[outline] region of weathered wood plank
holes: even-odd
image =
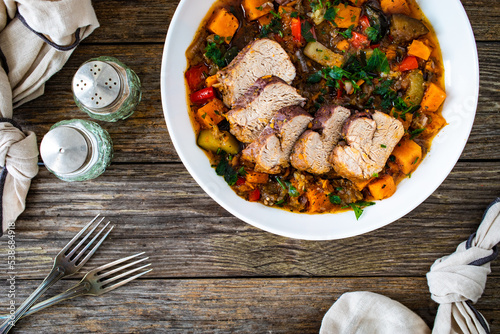
[[[355,291],[370,291],[382,294],[400,302],[415,312],[432,326],[438,305],[431,300],[425,278],[388,278],[366,277],[362,278],[273,279],[179,280],[143,280],[131,283],[125,288],[121,288],[101,297],[85,297],[64,302],[21,321],[13,333],[163,333],[317,333],[324,315],[329,308],[343,293]],[[490,278],[485,292],[476,306],[490,323],[492,333],[500,332],[500,310],[497,305],[500,294],[498,289],[494,289],[500,282],[500,278]],[[19,281],[17,295],[20,301],[28,295],[38,282]],[[56,293],[70,286],[71,282],[66,281],[51,289],[51,293]]]
[[[134,69],[142,80],[144,93],[142,102],[133,116],[127,120],[114,123],[99,122],[110,134],[114,142],[115,152],[114,162],[178,162],[179,159],[170,140],[163,116],[160,92],[160,73],[162,45],[136,45],[132,46],[114,45],[99,46],[99,54],[116,56]],[[479,43],[479,50],[481,69],[481,90],[475,124],[462,158],[473,159],[500,159],[500,152],[497,148],[497,144],[500,140],[500,92],[498,80],[500,76],[500,43]],[[77,49],[65,67],[47,83],[45,95],[15,110],[15,117],[24,128],[35,131],[39,141],[53,124],[61,120],[75,118],[90,119],[86,114],[78,110],[73,100],[71,92],[71,80],[79,65],[90,58],[97,56],[95,47],[83,45]],[[460,116],[462,110],[457,108],[453,117]]]
[[[101,0],[93,2],[101,27],[94,32],[85,42],[94,44],[109,43],[163,43],[172,17],[179,1],[175,0]],[[486,0],[461,0],[464,6],[471,22],[477,41],[498,41],[500,34],[500,8],[493,6],[491,2]]]
[[[83,183],[67,183],[60,181],[43,169],[34,181],[28,197],[28,207],[16,225],[16,238],[19,278],[41,278],[47,272],[53,257],[88,220],[98,213],[106,214],[118,225],[91,264],[96,266],[124,256],[124,249],[130,254],[145,250],[160,265],[150,276],[157,277],[333,276],[397,275],[423,276],[435,260],[454,251],[455,247],[477,229],[484,210],[491,201],[500,194],[500,167],[497,162],[459,163],[443,185],[426,201],[409,215],[379,230],[360,236],[343,240],[316,242],[289,239],[261,231],[233,217],[206,195],[181,165],[115,165],[96,180]],[[6,263],[0,262],[0,277],[4,277]],[[500,274],[500,263],[493,263],[496,275]],[[2,238],[0,244],[6,246],[7,240]]]

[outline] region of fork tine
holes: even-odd
[[[106,217],[102,217],[101,219],[82,239],[66,256],[69,258],[71,258],[78,250],[90,236],[102,222],[105,218]]]
[[[74,252],[78,250],[78,254],[72,259],[69,259],[73,262],[76,263],[80,257],[84,254],[86,250],[90,248],[95,241],[107,227],[110,223],[109,220],[101,229],[87,244],[82,250],[80,250],[76,248],[72,251]]]
[[[81,268],[96,251],[109,234],[112,230],[113,230],[114,226],[113,224],[108,231],[99,241],[92,249],[81,261],[77,266],[77,267]],[[94,240],[98,235],[96,235],[92,241],[93,242]],[[109,222],[108,223],[105,227],[108,226]],[[88,243],[90,244],[86,246],[88,247],[91,243]],[[84,253],[82,252],[79,256]],[[100,234],[104,228],[99,233]]]
[[[115,273],[123,270],[130,267],[149,259],[149,257],[147,257],[127,264],[118,268],[116,268],[102,274],[101,274],[95,276],[99,279],[102,279],[111,275]]]
[[[100,281],[101,286],[106,285],[119,279],[126,276],[150,266],[152,264],[150,263],[148,264],[147,264],[137,268],[135,268],[126,272],[113,277],[109,278],[105,280]]]
[[[73,237],[73,239],[61,250],[59,254],[64,254],[73,244],[92,224],[96,221],[99,216],[99,214],[91,220],[86,226],[82,228],[78,234]],[[104,218],[105,217],[101,218],[104,219]]]
[[[145,254],[145,252],[141,252],[134,255],[123,258],[104,265],[92,270],[91,272],[96,274],[108,268],[112,267],[129,260],[139,256]]]
[[[152,271],[154,269],[150,269],[148,270],[131,277],[107,287],[101,290],[101,294],[106,293],[119,287],[131,281]]]

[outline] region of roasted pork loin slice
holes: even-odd
[[[259,78],[270,75],[277,76],[289,84],[292,82],[296,74],[296,70],[285,50],[277,42],[267,39],[257,39],[245,47],[233,60],[228,66],[217,73],[217,78],[220,84],[220,89],[222,93],[224,102],[228,107],[232,107],[239,97],[245,93],[255,82]]]
[[[313,122],[313,127],[302,134],[297,142],[294,146],[291,158],[291,162],[292,166],[299,170],[315,174],[323,174],[328,172],[333,168],[328,159],[331,153],[341,137],[342,131],[342,127],[351,114],[350,110],[340,106],[328,105],[319,109]]]
[[[344,125],[343,130],[343,136],[347,144],[346,146],[339,146],[335,147],[330,156],[329,160],[338,174],[353,181],[358,181],[368,179],[372,177],[383,169],[391,153],[404,134],[404,128],[402,123],[398,120],[384,113],[376,111],[372,114],[362,112],[354,115],[349,118]]]
[[[256,140],[245,148],[242,153],[242,158],[255,163],[255,170],[261,172],[272,174],[276,174],[281,173],[282,169],[289,166],[290,156],[293,147],[298,138],[304,131],[313,118],[303,109],[299,106],[291,106],[280,109],[271,121],[265,128]]]
[[[306,99],[299,95],[296,89],[277,77],[271,76],[260,78],[236,101],[233,108],[228,114],[228,120],[230,124],[230,132],[240,141],[244,143],[250,143],[256,140],[261,132],[270,121],[276,113],[281,108],[293,105],[304,105]]]

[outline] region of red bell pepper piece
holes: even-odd
[[[341,80],[338,80],[339,88],[337,90],[337,99],[338,99],[342,98],[345,85],[344,84]]]
[[[367,47],[370,43],[367,36],[364,35],[353,31],[352,33],[352,37],[349,41],[353,47],[360,49],[359,48]]]
[[[245,178],[241,177],[238,177],[236,184],[238,186],[245,184],[246,181]]]
[[[408,56],[403,60],[399,66],[399,70],[402,71],[402,72],[411,70],[419,68],[418,67],[418,61],[416,57],[414,56]]]
[[[186,70],[185,76],[186,80],[191,91],[196,91],[202,88],[204,84],[206,75],[209,71],[208,67],[204,64],[199,64],[201,65],[192,66],[187,72]]]
[[[191,102],[192,102],[196,104],[202,104],[214,98],[215,98],[215,91],[213,87],[207,87],[191,94],[190,97]]]
[[[369,27],[370,27],[370,23],[368,17],[365,15],[360,18],[360,24],[362,28],[363,32],[364,31]]]
[[[372,44],[374,45],[370,45],[370,48],[374,50],[375,49],[380,47],[380,44]]]
[[[294,42],[301,43],[302,38],[301,29],[301,22],[300,18],[292,18],[291,21],[291,29]]]
[[[250,192],[249,195],[249,199],[247,199],[251,202],[255,202],[259,200],[261,196],[260,191],[258,188],[256,188]]]

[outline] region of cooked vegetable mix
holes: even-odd
[[[247,200],[295,212],[318,213],[353,210],[358,220],[365,208],[394,194],[400,180],[411,176],[427,153],[434,136],[447,124],[440,111],[446,98],[441,52],[436,36],[414,0],[218,0],[207,15],[186,55],[188,60],[188,68],[185,73],[193,125],[198,137],[197,144],[206,151],[217,174],[223,177],[236,193]]]

